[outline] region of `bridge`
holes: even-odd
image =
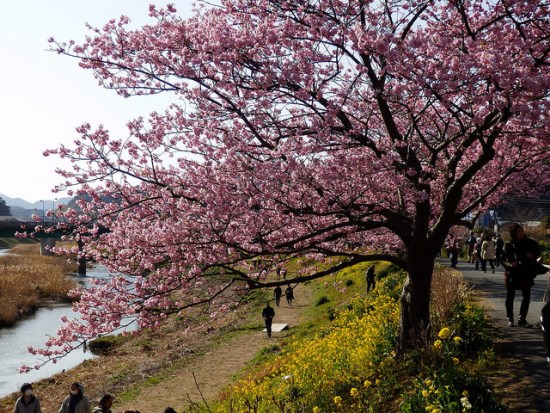
[[[51,221],[49,222],[23,221],[14,218],[8,219],[0,220],[0,237],[13,237],[16,232],[23,232],[25,231],[30,232],[34,231],[34,228],[39,225],[45,227],[53,227],[56,223]]]
[[[33,233],[37,225],[50,231],[39,231],[33,235],[33,239],[36,239],[40,241],[40,254],[44,256],[53,256],[51,248],[55,247],[56,241],[65,235],[69,235],[75,228],[73,225],[66,228],[58,228],[52,229],[58,224],[55,222],[20,221],[15,219],[9,220],[0,220],[0,237],[9,238],[14,238],[17,232],[24,233],[22,232]],[[86,258],[82,258],[78,259],[77,270],[78,275],[86,275]],[[83,242],[78,242],[79,251],[82,251],[83,247]]]

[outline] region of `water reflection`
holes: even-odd
[[[74,318],[77,314],[73,312],[71,307],[66,305],[52,305],[48,307],[41,308],[29,317],[10,328],[0,328],[0,397],[19,390],[20,385],[26,382],[31,382],[48,377],[65,369],[69,369],[94,356],[90,351],[76,350],[61,359],[55,364],[49,363],[38,370],[34,370],[25,374],[19,374],[20,365],[26,364],[32,366],[36,363],[37,359],[27,351],[27,346],[31,345],[36,348],[43,348],[44,343],[49,335],[54,335],[62,324],[61,317],[66,314],[69,318]],[[76,282],[86,288],[90,286],[92,278],[110,278],[109,271],[103,266],[95,266],[87,271],[87,277],[74,277]],[[4,255],[6,250],[0,250]]]
[[[58,305],[39,309],[35,314],[19,323],[12,328],[0,329],[0,397],[19,389],[20,385],[25,382],[31,382],[48,377],[65,369],[71,368],[88,358],[94,357],[92,353],[79,350],[74,351],[63,358],[56,364],[49,363],[39,370],[33,370],[26,374],[19,374],[20,365],[26,364],[33,365],[37,359],[27,351],[27,346],[31,345],[37,348],[42,348],[48,336],[54,334],[62,324],[61,315],[68,315],[71,319],[71,307]]]

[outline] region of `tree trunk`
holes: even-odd
[[[422,346],[426,344],[429,338],[430,322],[430,303],[431,283],[435,257],[432,258],[424,256],[424,259],[416,259],[409,263],[409,274],[405,283],[401,296],[401,309],[398,342],[398,356],[402,355],[408,350]],[[413,255],[411,256],[422,257],[422,255]]]

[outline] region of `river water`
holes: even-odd
[[[75,314],[69,305],[54,305],[38,310],[32,315],[17,323],[13,328],[0,328],[0,398],[18,390],[22,383],[33,382],[48,377],[65,369],[69,369],[94,356],[91,352],[85,352],[81,349],[76,350],[61,359],[55,364],[49,363],[39,369],[23,374],[18,373],[20,366],[24,364],[31,366],[37,365],[38,356],[34,356],[27,351],[27,346],[31,345],[36,348],[43,348],[48,335],[55,335],[58,328],[62,325],[61,316],[66,315],[70,318],[74,318]],[[87,270],[87,277],[75,277],[76,281],[85,287],[90,284],[91,278],[108,278],[109,274],[106,268],[102,266],[96,266]],[[6,250],[0,250],[0,255],[6,254]]]

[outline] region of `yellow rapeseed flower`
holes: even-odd
[[[429,396],[429,392],[426,390],[422,390],[422,395],[425,399],[426,398]]]
[[[455,343],[460,344],[464,341],[463,340],[461,337],[457,336],[456,335],[453,339]]]
[[[359,396],[359,392],[357,388],[353,388],[350,390],[350,394],[353,398],[357,398]]]
[[[456,365],[459,364],[459,359],[455,357],[452,359],[454,364]]]
[[[442,346],[442,342],[441,340],[437,340],[434,342],[434,346],[436,349],[440,349]]]
[[[339,396],[335,396],[334,399],[334,403],[337,405],[341,405],[342,401],[342,398]]]
[[[460,400],[463,407],[463,411],[470,410],[472,407],[471,403],[469,402],[468,397],[465,396],[460,399]]]
[[[441,329],[438,335],[438,337],[442,339],[446,339],[446,338],[450,337],[451,333],[450,329],[447,327]]]
[[[372,384],[373,383],[369,380],[365,380],[363,384],[365,388],[369,388]]]
[[[313,413],[320,413],[321,411],[322,410],[318,407],[316,405],[313,409]]]

